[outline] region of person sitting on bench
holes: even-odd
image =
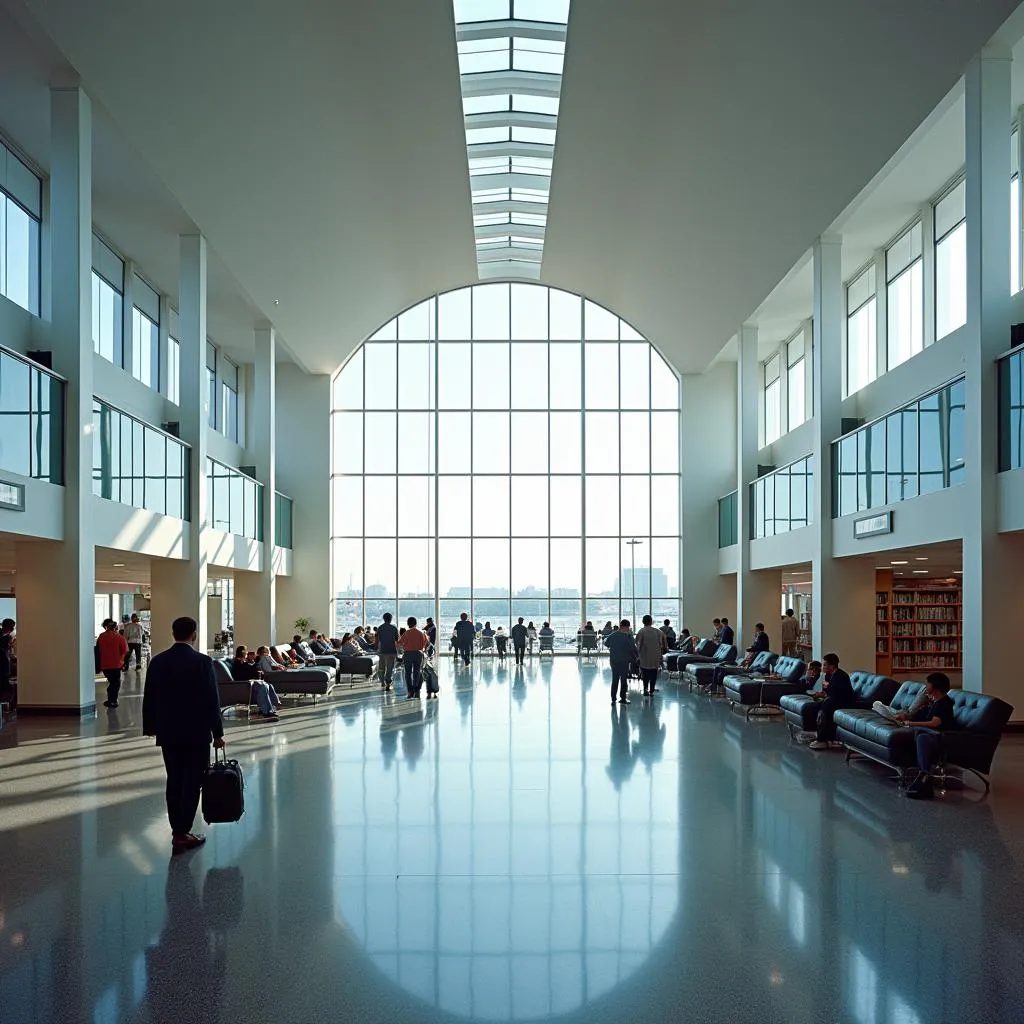
[[[856,699],[849,675],[839,667],[839,656],[834,653],[827,653],[822,659],[824,674],[823,688],[826,692],[819,709],[816,740],[809,744],[809,748],[817,751],[829,749],[835,741],[836,733],[833,717],[837,709],[856,707]]]
[[[924,704],[915,703],[915,708],[908,722],[916,731],[915,741],[919,771],[919,775],[908,789],[906,795],[913,799],[932,799],[934,795],[934,783],[932,775],[934,768],[944,759],[944,747],[943,732],[955,728],[954,705],[949,695],[950,683],[949,677],[940,671],[927,675],[925,688],[926,700]]]
[[[755,626],[755,631],[752,643],[746,650],[746,656],[740,666],[741,669],[748,669],[756,657],[761,653],[769,651],[769,638],[767,634],[764,630],[764,623],[758,622]]]
[[[260,716],[269,719],[278,719],[277,711],[281,708],[281,701],[273,686],[260,678],[263,670],[248,660],[246,647],[241,645],[236,648],[235,657],[231,664],[231,673],[236,681],[252,681],[252,695],[258,707]]]

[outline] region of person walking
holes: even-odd
[[[657,690],[655,685],[663,654],[668,650],[668,640],[664,632],[654,626],[652,616],[648,614],[643,616],[643,627],[637,635],[636,639],[644,696],[652,695]]]
[[[471,662],[475,631],[474,625],[469,619],[468,614],[463,612],[455,626],[455,633],[457,638],[458,652],[463,659],[464,664],[467,668]]]
[[[103,621],[103,630],[97,638],[96,644],[99,655],[99,668],[107,680],[107,698],[104,702],[104,707],[111,709],[117,708],[123,670],[126,662],[129,650],[126,640],[118,631],[117,623],[109,618]]]
[[[425,633],[417,628],[417,618],[409,617],[407,621],[407,628],[398,641],[398,647],[403,653],[402,659],[405,675],[407,694],[407,699],[414,699],[419,697],[422,683],[421,674],[421,668],[425,651],[429,645],[429,640]],[[428,693],[428,699],[433,695]]]
[[[123,667],[125,672],[129,671],[132,655],[135,655],[135,672],[141,671],[142,649],[144,637],[144,629],[137,613],[133,613],[129,622],[125,624],[123,634],[128,647],[128,653],[125,659]]]
[[[783,656],[795,656],[797,652],[797,644],[799,637],[799,624],[794,615],[792,608],[786,610],[781,622],[781,646]]]
[[[528,630],[524,623],[524,617],[519,617],[516,624],[511,627],[510,634],[513,644],[516,665],[523,665],[526,649],[528,634]]]
[[[378,656],[377,676],[381,686],[386,691],[392,689],[395,663],[397,655],[397,642],[399,638],[398,629],[392,624],[392,615],[389,611],[383,614],[383,621],[377,630]]]
[[[204,772],[209,763],[211,740],[215,748],[225,747],[219,696],[211,658],[192,649],[197,637],[197,621],[190,617],[179,617],[172,622],[173,646],[150,659],[146,675],[143,698],[143,735],[154,737],[162,752],[166,773],[166,803],[172,835],[172,852],[178,854],[202,845],[206,836],[191,832],[199,803]]]
[[[604,642],[609,651],[612,677],[611,692],[611,699],[613,706],[616,702],[616,693],[619,692],[618,703],[628,704],[628,672],[637,657],[637,647],[630,629],[629,619],[622,619],[618,629],[607,636]]]

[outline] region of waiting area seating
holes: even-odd
[[[264,680],[273,686],[280,696],[313,697],[314,704],[318,696],[328,696],[335,685],[336,672],[328,666],[313,667],[264,673]],[[252,681],[235,680],[232,670],[230,658],[213,659],[214,671],[218,686],[221,707],[228,707],[240,704],[250,705]]]
[[[772,652],[760,652],[747,669],[741,669],[731,663],[713,662],[698,662],[687,665],[683,674],[683,679],[691,689],[695,686],[712,690],[718,688],[727,674],[758,675],[772,670],[778,655]]]
[[[705,639],[698,644],[695,652],[690,654],[671,652],[665,656],[665,667],[669,676],[680,676],[687,665],[694,662],[710,661],[720,646],[713,639]]]
[[[857,700],[857,709],[870,709],[873,703],[878,700],[887,705],[896,695],[899,685],[896,681],[883,675],[861,671],[850,672],[851,685]],[[801,692],[783,695],[779,703],[791,734],[795,736],[799,732],[811,732],[816,730],[820,701],[809,694]],[[814,689],[821,693],[821,681]]]
[[[940,776],[949,767],[966,770],[977,776],[984,783],[986,794],[990,787],[988,777],[994,755],[1003,731],[1013,712],[1013,707],[999,698],[973,691],[953,689],[948,692],[953,702],[956,728],[942,733],[944,753]],[[857,708],[837,710],[834,717],[838,740],[847,748],[847,759],[855,755],[866,757],[895,769],[901,787],[918,772],[914,728],[887,719],[870,709]],[[925,685],[918,682],[905,682],[897,691],[890,704],[896,711],[909,709]]]
[[[731,673],[723,678],[724,693],[732,706],[742,706],[747,708],[748,717],[754,709],[761,708],[778,707],[782,698],[787,695],[804,693],[805,687],[802,680],[806,672],[806,665],[799,657],[786,656],[777,658],[770,678],[764,675],[752,675],[744,673]]]

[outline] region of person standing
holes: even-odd
[[[799,624],[794,615],[792,608],[786,610],[781,623],[781,647],[783,656],[797,656],[797,644],[799,636]]]
[[[123,669],[127,659],[129,649],[126,640],[118,631],[117,623],[111,618],[103,621],[103,630],[97,638],[96,644],[99,656],[98,662],[100,670],[107,680],[107,698],[104,702],[104,706],[110,709],[117,708]]]
[[[12,677],[12,654],[16,621],[12,618],[4,618],[0,624],[0,699],[8,702],[13,713],[16,707],[14,692],[14,686],[11,681]]]
[[[527,636],[529,648],[528,652],[531,658],[533,654],[535,644],[538,642],[538,635],[537,630],[532,620],[527,624]]]
[[[463,612],[455,626],[455,632],[457,639],[458,652],[463,659],[464,665],[468,667],[471,662],[475,631],[473,623],[469,619],[468,614]]]
[[[436,648],[437,630],[436,626],[432,617],[427,617],[424,629],[424,631],[427,636],[431,646]]]
[[[125,659],[123,668],[126,673],[129,669],[132,656],[135,655],[135,668],[137,672],[141,671],[142,648],[144,636],[144,630],[138,614],[133,612],[128,623],[124,626],[124,638],[128,646],[128,653]]]
[[[393,625],[391,612],[385,612],[383,616],[383,623],[377,628],[378,659],[377,674],[382,689],[392,690],[394,670],[397,653],[398,629]]]
[[[676,645],[677,639],[676,633],[671,625],[670,619],[666,618],[660,628],[661,632],[665,635],[669,649],[672,648]]]
[[[528,633],[527,627],[524,624],[524,617],[519,617],[516,624],[511,627],[510,634],[513,644],[516,665],[523,665],[525,655]]]
[[[619,692],[618,703],[628,704],[628,674],[630,667],[637,658],[637,647],[630,629],[629,619],[622,619],[619,628],[606,637],[604,643],[609,650],[612,679],[611,696],[612,705],[616,703],[616,693]]]
[[[161,750],[166,770],[166,803],[172,834],[172,852],[177,854],[202,845],[206,836],[193,833],[192,829],[199,802],[204,772],[209,763],[211,740],[215,748],[225,747],[218,691],[211,658],[194,650],[198,627],[195,618],[179,617],[172,622],[173,645],[149,660],[143,698],[143,735],[154,737]]]
[[[424,632],[417,628],[417,618],[409,617],[407,621],[407,628],[398,641],[398,647],[403,653],[402,659],[405,675],[407,694],[407,699],[414,699],[419,697],[422,683],[421,674],[421,668],[425,650],[429,644],[429,640]],[[428,694],[428,699],[434,695]]]
[[[668,640],[663,631],[653,626],[652,615],[643,615],[643,627],[638,633],[636,639],[644,696],[652,695],[657,690],[655,685],[663,654],[668,650]]]
[[[835,740],[836,732],[833,717],[836,710],[855,706],[856,700],[851,681],[847,673],[839,667],[839,656],[833,652],[823,655],[822,661],[824,676],[823,689],[825,696],[819,706],[816,740],[809,744],[809,748],[815,750],[827,750]]]

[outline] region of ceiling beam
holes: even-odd
[[[465,129],[472,129],[502,127],[521,127],[553,130],[557,128],[557,115],[506,110],[465,115]]]
[[[463,97],[485,96],[495,94],[516,94],[545,96],[557,99],[560,95],[562,75],[510,70],[467,74],[461,75],[461,88]]]
[[[567,32],[566,24],[537,22],[512,19],[494,21],[462,23],[456,25],[457,41],[470,41],[512,37],[556,41],[565,41]]]
[[[469,158],[508,157],[519,157],[545,159],[553,159],[554,144],[528,142],[505,141],[501,142],[475,143],[466,145]]]

